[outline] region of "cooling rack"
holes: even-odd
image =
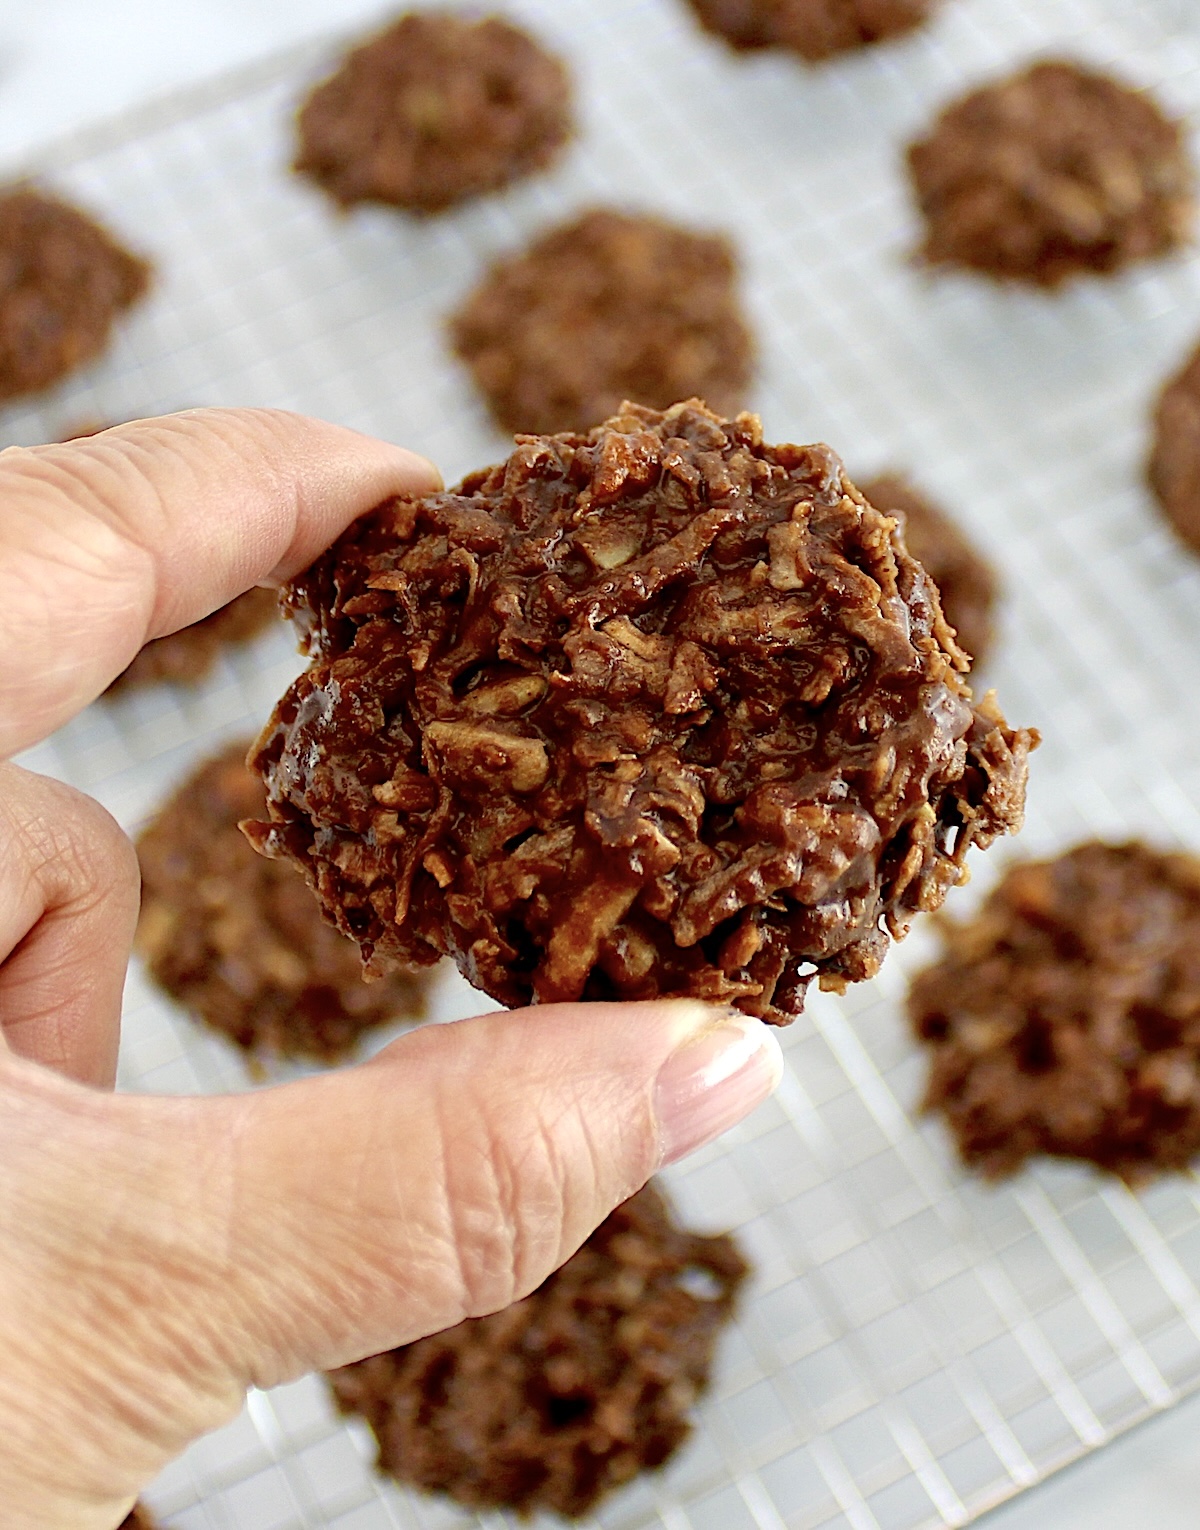
[[[339,420],[429,453],[451,478],[505,450],[443,344],[442,322],[489,260],[580,205],[614,201],[729,230],[739,245],[762,359],[754,399],[771,439],[829,439],[860,475],[897,465],[957,512],[1005,578],[1004,639],[988,673],[1011,719],[1043,729],[1021,851],[1051,852],[1087,835],[1136,835],[1200,850],[1200,567],[1159,524],[1141,482],[1148,412],[1157,384],[1200,336],[1200,258],[1190,257],[1050,297],[918,272],[907,258],[917,236],[900,169],[900,148],[950,95],[1035,53],[1069,53],[1153,86],[1169,107],[1200,124],[1200,21],[1190,0],[948,0],[934,25],[907,42],[809,71],[774,55],[739,60],[699,33],[679,0],[523,0],[508,7],[573,61],[584,130],[554,173],[435,221],[413,222],[378,209],[341,217],[286,173],[292,108],[339,45],[309,46],[57,146],[35,169],[104,215],[159,265],[157,289],[103,362],[37,404],[0,415],[5,441],[47,440],[76,423],[209,403],[283,405]],[[919,929],[876,979],[839,999],[819,994],[783,1038],[789,1068],[779,1095],[742,1126],[667,1175],[682,1212],[700,1228],[735,1228],[758,1270],[689,1446],[666,1472],[631,1485],[589,1522],[606,1530],[915,1530],[963,1523],[1200,1385],[1200,1187],[1180,1177],[1137,1197],[1074,1166],[1042,1165],[997,1189],[963,1176],[936,1125],[914,1121],[922,1067],[901,1021],[906,978],[931,952]],[[366,1432],[337,1419],[316,1379],[252,1397],[237,1423],[197,1445],[152,1487],[149,1497],[175,1530],[430,1530],[510,1521],[472,1515],[376,1479]],[[282,629],[229,656],[198,692],[159,690],[93,706],[25,760],[95,794],[133,831],[175,781],[227,737],[253,732],[298,665]],[[178,1093],[249,1087],[238,1059],[159,1000],[135,967],[127,991],[121,1087]],[[443,972],[435,1009],[442,1019],[493,1006]],[[978,862],[976,885],[955,897],[961,912],[1003,865],[1003,851]]]

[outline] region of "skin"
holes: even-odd
[[[775,1087],[782,1067],[775,1036],[757,1022],[690,1002],[552,1006],[417,1030],[366,1064],[246,1096],[182,1099],[113,1094],[122,986],[139,902],[136,855],[118,826],[94,800],[10,762],[100,694],[144,642],[192,622],[256,582],[282,581],[303,567],[355,517],[389,495],[437,488],[437,471],[415,455],[337,427],[273,411],[203,410],[117,428],[75,444],[0,452],[0,1356],[0,1495],[7,1530],[114,1530],[144,1484],[193,1439],[233,1418],[249,1385],[268,1386],[364,1356],[499,1308],[531,1291],[653,1172],[731,1126]]]

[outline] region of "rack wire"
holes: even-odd
[[[49,440],[79,420],[147,414],[192,404],[274,404],[325,416],[421,449],[454,477],[505,450],[445,347],[442,322],[490,259],[576,207],[599,201],[654,208],[733,234],[762,354],[755,399],[770,439],[830,439],[859,474],[899,465],[957,512],[1004,573],[1005,641],[989,672],[1011,718],[1043,729],[1021,852],[1048,853],[1093,833],[1200,848],[1200,562],[1182,553],[1156,517],[1141,481],[1149,408],[1158,384],[1200,334],[1200,264],[1191,256],[1051,297],[918,272],[907,257],[917,235],[901,172],[901,147],[949,96],[1036,53],[1064,53],[1116,69],[1200,123],[1200,23],[1189,0],[949,0],[932,26],[904,43],[807,71],[785,57],[736,58],[697,31],[680,0],[523,0],[508,7],[573,61],[584,117],[579,141],[553,174],[423,223],[375,209],[342,217],[286,173],[294,103],[337,52],[336,43],[306,48],[59,146],[37,168],[153,255],[159,282],[106,359],[44,400],[0,416],[7,441]],[[874,981],[840,999],[819,995],[783,1038],[789,1068],[779,1095],[748,1122],[668,1174],[680,1210],[700,1228],[735,1228],[757,1271],[690,1445],[672,1466],[627,1488],[588,1523],[610,1530],[915,1530],[963,1523],[1200,1385],[1200,1185],[1175,1177],[1138,1197],[1077,1167],[1044,1163],[996,1189],[963,1175],[937,1127],[914,1119],[922,1068],[901,1016],[907,977],[931,952],[920,928]],[[251,1397],[237,1423],[195,1446],[148,1495],[176,1530],[429,1530],[510,1524],[504,1515],[476,1517],[376,1478],[366,1431],[336,1418],[317,1379]],[[259,724],[298,666],[282,630],[224,659],[198,692],[159,690],[93,706],[25,760],[95,794],[132,830],[197,759]],[[134,967],[127,991],[121,1086],[175,1093],[249,1087],[238,1059],[164,1003]],[[443,1019],[492,1006],[443,972],[435,1009]],[[1007,852],[988,857],[958,910],[993,879]]]

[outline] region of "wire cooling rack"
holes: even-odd
[[[289,405],[407,443],[439,460],[449,478],[504,451],[444,345],[441,324],[490,259],[581,204],[611,200],[729,229],[744,253],[747,298],[762,345],[756,404],[771,439],[829,439],[860,474],[899,465],[959,513],[1002,571],[1008,594],[1003,645],[989,672],[1011,719],[1043,729],[1022,851],[1048,853],[1086,835],[1139,835],[1200,850],[1200,564],[1170,540],[1141,487],[1148,412],[1156,386],[1200,334],[1200,263],[1195,256],[1050,297],[917,272],[906,259],[917,235],[900,168],[900,149],[948,96],[1035,53],[1065,51],[1152,85],[1169,107],[1200,123],[1200,19],[1191,0],[948,0],[935,25],[905,43],[810,71],[781,56],[737,59],[697,32],[677,0],[526,0],[510,8],[574,61],[584,127],[566,162],[550,176],[421,224],[378,210],[341,217],[285,173],[293,105],[336,48],[308,48],[63,146],[38,167],[155,257],[159,284],[104,362],[37,405],[0,416],[7,441],[45,440],[75,423],[205,403]],[[962,1523],[1200,1385],[1200,1191],[1192,1178],[1170,1179],[1139,1198],[1076,1167],[1045,1164],[994,1190],[964,1177],[936,1126],[913,1122],[922,1069],[901,1017],[907,975],[929,955],[929,932],[918,930],[876,980],[839,999],[819,995],[783,1038],[789,1067],[777,1099],[667,1177],[684,1214],[701,1228],[736,1228],[758,1271],[689,1447],[668,1470],[625,1489],[591,1523],[616,1530],[907,1530]],[[507,1520],[473,1516],[375,1479],[366,1432],[335,1418],[317,1379],[251,1398],[238,1423],[194,1447],[149,1493],[176,1530],[430,1530]],[[282,629],[234,655],[194,694],[161,689],[93,707],[27,759],[99,796],[133,830],[196,759],[259,723],[298,665]],[[158,999],[135,968],[129,979],[122,1086],[179,1093],[247,1086],[239,1061]],[[492,1006],[444,973],[435,1009],[442,1018]],[[1003,851],[978,863],[977,887],[994,879]]]

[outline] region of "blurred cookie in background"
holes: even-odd
[[[888,473],[860,485],[862,494],[877,509],[902,519],[905,545],[938,586],[945,618],[955,630],[957,641],[978,668],[985,662],[994,641],[998,580],[990,564],[945,510],[933,503],[900,474]]]
[[[1195,179],[1182,124],[1165,115],[1150,94],[1071,61],[1039,61],[1010,77],[972,91],[945,109],[927,136],[908,148],[909,169],[926,228],[922,256],[929,264],[962,266],[1001,280],[1016,280],[1050,288],[1084,273],[1107,275],[1138,261],[1166,255],[1188,242],[1193,228]]]
[[[495,1315],[480,1318],[330,1373],[334,1396],[342,1412],[362,1414],[376,1435],[379,1469],[403,1482],[446,1495],[468,1509],[511,1508],[523,1516],[546,1510],[572,1519],[586,1514],[613,1489],[667,1462],[691,1432],[688,1412],[707,1387],[719,1333],[729,1321],[748,1267],[731,1236],[697,1236],[678,1227],[661,1192],[652,1183],[610,1215],[570,1260],[531,1295]]]
[[[738,294],[738,260],[732,243],[720,234],[694,231],[654,216],[597,208],[543,234],[527,250],[497,262],[450,321],[453,350],[470,370],[497,423],[506,431],[544,433],[585,430],[616,413],[624,400],[663,409],[688,398],[702,398],[717,414],[733,414],[744,405],[752,372],[754,345]]]
[[[343,208],[359,202],[381,202],[421,214],[437,213],[469,197],[496,190],[553,162],[571,136],[573,127],[572,88],[566,66],[522,29],[497,16],[475,19],[449,11],[431,10],[406,14],[348,54],[336,73],[314,89],[298,113],[299,150],[293,168],[315,181]]]
[[[1084,1159],[1135,1184],[1166,1171],[1185,1171],[1200,1151],[1200,859],[1132,843],[1113,845],[1088,841],[1053,860],[1015,864],[988,897],[977,917],[964,925],[945,922],[943,957],[913,980],[908,1001],[910,1020],[931,1061],[924,1109],[944,1117],[965,1163],[991,1177],[1007,1176],[1035,1154]]]
[[[193,624],[144,645],[124,671],[111,682],[104,693],[109,698],[161,683],[192,687],[203,681],[215,666],[224,648],[249,643],[279,618],[278,597],[273,589],[254,587]],[[64,443],[92,438],[111,428],[118,422],[82,419],[67,428],[60,439]]]
[[[704,27],[741,51],[774,48],[791,50],[809,62],[819,62],[836,55],[900,37],[919,27],[930,17],[941,0],[687,0]]]
[[[0,191],[0,401],[44,391],[104,352],[117,319],[148,291],[152,273],[148,262],[124,248],[108,230],[71,203],[22,183]]]
[[[160,809],[136,841],[144,888],[136,946],[155,982],[196,1017],[256,1057],[306,1058],[330,1064],[350,1055],[365,1031],[399,1020],[423,1018],[427,985],[424,976],[400,970],[369,984],[363,977],[358,948],[323,920],[315,896],[293,867],[258,856],[238,828],[239,820],[265,816],[266,798],[261,782],[244,764],[249,741],[242,739],[196,768]]]
[[[1154,439],[1148,467],[1149,480],[1159,504],[1178,535],[1196,552],[1200,552],[1200,348],[1196,349],[1180,371],[1165,385],[1159,397],[1154,420]]]

